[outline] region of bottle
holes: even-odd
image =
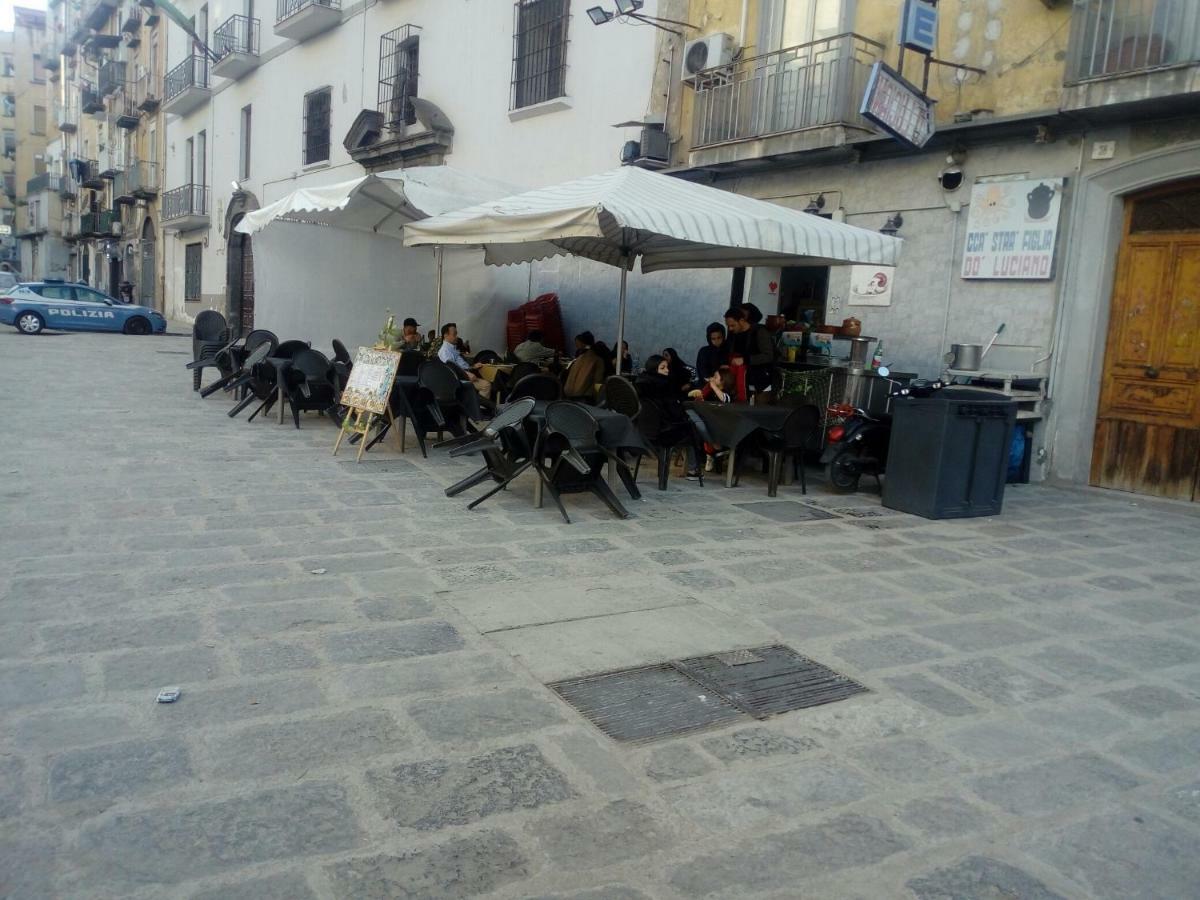
[[[882,352],[883,343],[881,339],[876,345],[874,352],[872,356],[871,367],[873,369],[878,369],[883,363],[883,350]]]

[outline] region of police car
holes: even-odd
[[[0,294],[0,323],[13,326],[23,334],[36,335],[46,329],[80,331],[105,331],[139,335],[165,333],[167,321],[160,313],[147,307],[123,303],[85,285],[49,280],[42,282],[21,283]]]

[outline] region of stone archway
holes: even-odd
[[[1101,367],[1106,346],[1117,256],[1123,234],[1125,197],[1159,186],[1200,176],[1200,142],[1190,142],[1126,161],[1080,178],[1071,212],[1072,231],[1064,257],[1070,267],[1063,280],[1059,318],[1053,350],[1052,376],[1054,403],[1050,428],[1052,453],[1050,477],[1085,485],[1089,482],[1100,396]]]
[[[254,262],[251,236],[237,232],[236,227],[246,213],[259,208],[257,198],[249,192],[239,191],[233,195],[228,206],[225,219],[226,255],[226,288],[228,317],[231,327],[240,334],[245,334],[254,328]]]

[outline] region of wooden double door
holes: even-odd
[[[1200,501],[1200,181],[1167,187],[1129,198],[1126,202],[1125,228],[1113,294],[1090,481],[1099,486],[1170,498]]]

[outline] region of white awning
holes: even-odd
[[[246,214],[235,230],[253,235],[277,219],[295,222],[322,225],[399,237],[402,229],[408,222],[508,195],[519,189],[510,184],[465,173],[446,166],[427,166],[395,170],[366,176],[326,186],[299,189],[260,209]]]
[[[597,175],[459,209],[408,224],[404,230],[405,245],[459,245],[483,247],[488,263],[498,265],[530,261],[567,253],[622,267],[631,267],[633,258],[640,257],[643,272],[673,269],[753,266],[866,264],[895,266],[902,242],[896,238],[774,204],[633,167],[623,167]]]

